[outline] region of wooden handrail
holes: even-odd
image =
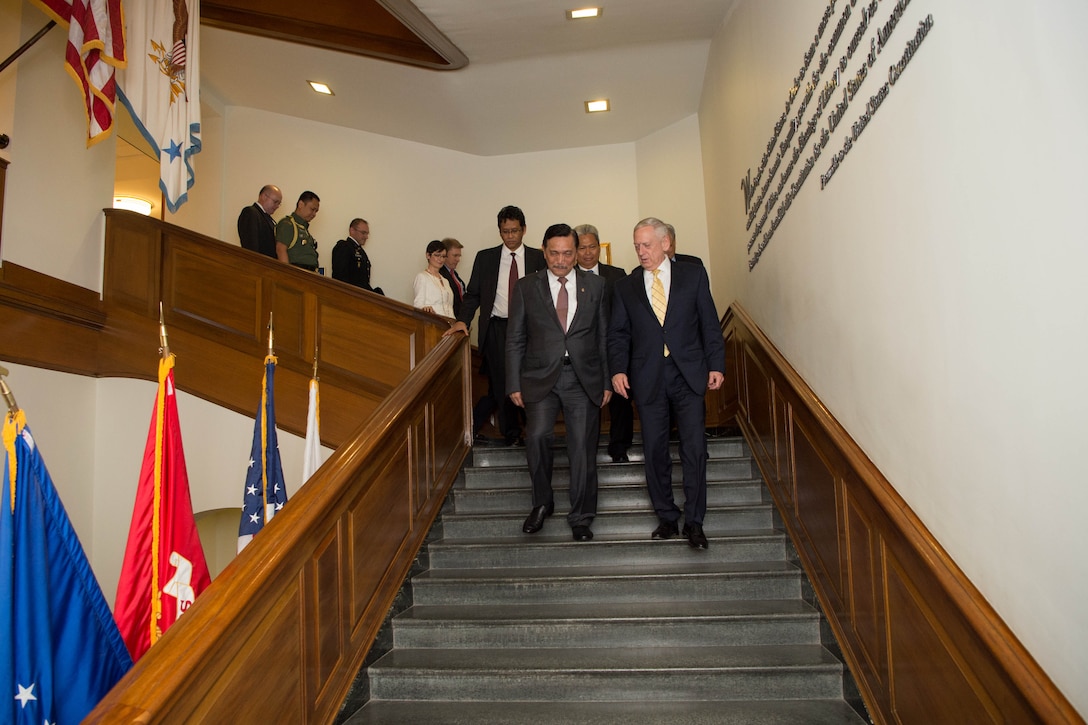
[[[968,578],[803,379],[739,304],[733,303],[723,322],[729,366],[727,384],[735,393],[736,418],[750,446],[875,723],[952,722],[1083,723],[1079,715]]]

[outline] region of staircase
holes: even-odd
[[[345,723],[746,723],[856,724],[865,722],[844,700],[843,664],[821,644],[821,615],[802,598],[803,574],[789,559],[787,537],[773,526],[773,508],[742,439],[717,439],[709,441],[708,508],[704,528],[711,544],[708,551],[691,550],[684,539],[651,542],[649,534],[657,524],[645,490],[640,448],[631,449],[632,463],[613,464],[601,448],[599,504],[592,543],[574,543],[565,520],[568,483],[565,452],[556,451],[556,513],[535,536],[520,533],[521,524],[531,505],[523,448],[477,448],[429,546],[430,568],[412,578],[413,605],[393,618],[393,649],[369,666],[369,702]]]

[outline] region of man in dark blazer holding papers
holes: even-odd
[[[516,284],[511,301],[506,346],[506,378],[508,395],[515,405],[525,408],[527,420],[526,451],[533,491],[533,507],[523,526],[524,533],[536,533],[554,509],[552,484],[554,428],[559,411],[563,412],[570,469],[570,511],[567,517],[575,541],[589,541],[592,537],[590,526],[596,512],[597,490],[596,462],[600,409],[612,397],[606,359],[607,312],[604,305],[605,282],[601,277],[575,269],[576,235],[568,224],[554,224],[546,231],[543,244],[547,269],[525,277]]]
[[[670,409],[676,416],[680,439],[680,456],[683,469],[684,507],[684,534],[692,548],[705,549],[709,546],[702,527],[706,509],[705,390],[720,388],[725,376],[724,344],[705,268],[697,264],[670,261],[671,247],[667,224],[657,219],[648,217],[634,226],[634,246],[641,266],[615,285],[608,344],[613,387],[618,395],[634,397],[639,409],[645,457],[644,467],[650,497],[659,521],[652,539],[667,539],[679,534],[680,510],[673,501],[669,443]]]

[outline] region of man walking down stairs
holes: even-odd
[[[477,449],[429,547],[430,569],[412,578],[413,605],[393,619],[393,648],[367,670],[370,693],[365,707],[341,722],[357,725],[372,723],[686,723],[853,724],[868,722],[844,701],[844,666],[821,642],[819,612],[803,599],[802,572],[789,560],[787,536],[774,528],[771,503],[742,439],[709,440],[708,511],[703,529],[712,543],[708,550],[693,550],[684,539],[650,540],[656,518],[646,496],[639,448],[632,449],[631,463],[611,463],[604,447],[599,452],[599,504],[593,543],[573,542],[560,518],[532,536],[521,533],[521,520],[530,489],[521,449]],[[556,449],[555,488],[566,486],[565,453]]]

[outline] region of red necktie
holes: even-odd
[[[517,259],[515,252],[511,252],[511,263],[508,286],[508,296],[507,301],[512,300],[515,285],[519,279],[519,275]]]
[[[558,317],[562,328],[565,334],[567,331],[568,305],[568,292],[566,287],[567,277],[558,277],[561,286],[557,296],[556,308]]]

